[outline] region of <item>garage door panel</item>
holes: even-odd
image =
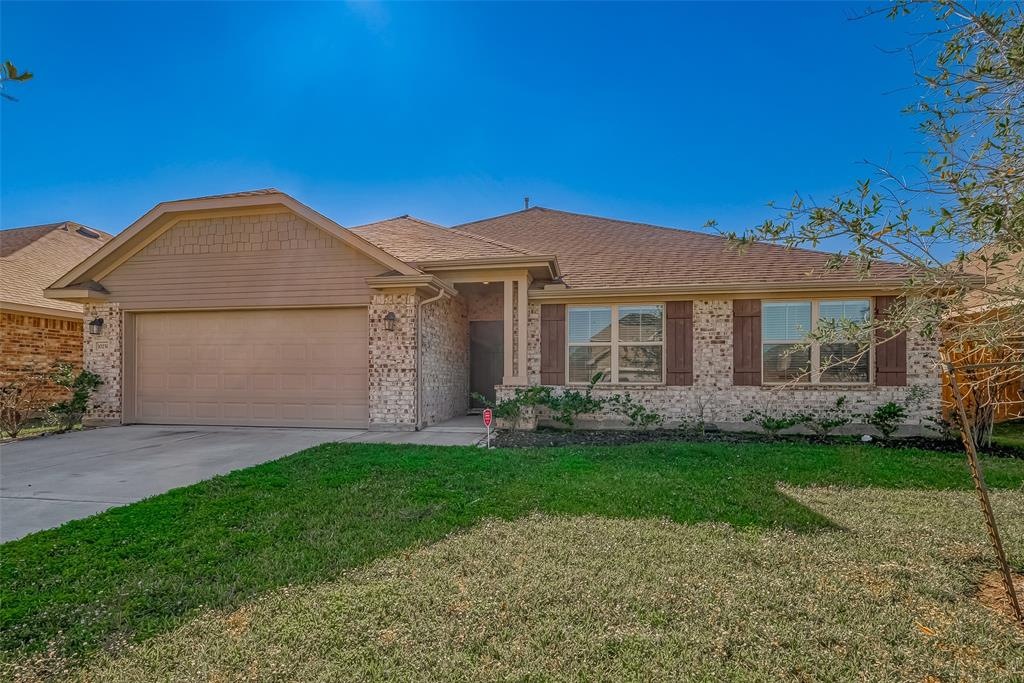
[[[365,309],[333,309],[293,310],[223,311],[172,313],[140,313],[135,315],[136,372],[135,422],[289,426],[365,427],[368,420],[367,399],[367,326]]]

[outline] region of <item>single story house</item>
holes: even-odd
[[[85,335],[85,364],[105,379],[87,418],[91,424],[137,423],[349,427],[409,431],[467,413],[470,391],[500,398],[527,384],[567,386],[588,382],[598,370],[607,374],[599,392],[629,392],[672,421],[694,416],[704,406],[704,418],[728,429],[770,399],[788,411],[823,407],[845,394],[858,411],[915,395],[914,421],[938,412],[940,391],[935,341],[914,333],[886,341],[849,367],[820,371],[821,348],[786,353],[817,320],[831,316],[881,316],[906,281],[903,268],[881,263],[866,280],[851,268],[826,270],[828,254],[757,243],[741,254],[717,236],[536,207],[448,229],[407,215],[347,230],[282,192],[270,189],[159,204],[46,289],[46,298],[82,304],[97,333]],[[815,365],[811,376],[789,387],[797,364]],[[837,344],[828,354],[852,353],[856,345]]]
[[[83,307],[81,303],[63,301],[44,297],[43,290],[57,278],[102,246],[112,236],[70,221],[51,224],[17,228],[0,231],[0,384],[20,381],[32,374],[48,371],[56,362],[65,361],[81,367],[83,343]],[[56,399],[60,392],[55,391],[51,397]]]

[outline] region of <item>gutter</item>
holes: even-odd
[[[423,401],[422,396],[423,385],[422,376],[422,310],[425,305],[441,300],[448,295],[447,290],[441,287],[437,287],[437,295],[418,302],[416,312],[416,384],[415,427],[415,431],[419,431],[422,427]]]
[[[735,285],[707,283],[694,285],[672,286],[586,288],[575,288],[563,286],[547,286],[542,289],[530,289],[527,296],[532,300],[568,300],[586,298],[662,296],[691,296],[697,294],[722,296],[777,293],[805,294],[812,292],[844,291],[861,293],[903,291],[907,289],[907,280],[852,280],[795,284],[791,283],[758,283]],[[912,289],[927,289],[927,287],[912,287]]]

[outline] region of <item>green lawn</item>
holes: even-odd
[[[280,587],[300,585],[315,591],[351,570],[371,572],[354,581],[369,581],[396,561],[406,569],[454,544],[452,568],[473,560],[459,543],[477,547],[481,527],[513,535],[537,513],[551,547],[582,554],[630,531],[614,526],[603,541],[597,519],[574,551],[571,538],[558,542],[559,526],[583,516],[646,522],[637,527],[638,539],[674,523],[652,548],[670,549],[677,540],[690,544],[691,567],[705,566],[705,556],[733,557],[716,576],[720,583],[741,555],[772,577],[773,557],[780,553],[798,566],[842,563],[842,553],[828,560],[830,549],[869,549],[849,556],[851,573],[887,561],[903,587],[915,577],[899,570],[900,549],[872,536],[870,510],[835,515],[827,493],[805,493],[810,486],[872,487],[891,514],[875,522],[900,530],[919,546],[911,556],[942,557],[959,583],[924,588],[925,595],[959,590],[964,594],[988,567],[982,527],[970,494],[970,483],[961,455],[855,446],[660,443],[630,447],[483,451],[479,449],[330,444],[68,524],[0,547],[0,644],[8,667],[32,658],[37,666],[65,666],[65,659],[104,651],[122,655],[121,641],[147,641],[147,648],[193,647],[186,624],[234,608],[251,609],[253,599],[282,601]],[[1017,525],[1005,535],[1017,570],[1022,569],[1024,460],[985,459],[987,481],[993,489],[1015,489],[998,499],[1004,518],[1014,517]],[[973,536],[960,540],[931,508],[952,494],[958,522]],[[366,677],[404,678],[402,667],[364,670]],[[424,607],[408,597],[393,614],[398,621]],[[738,537],[765,549],[766,557],[728,544]],[[125,680],[154,662],[144,659],[126,663]],[[829,632],[822,647],[839,648],[844,634]],[[365,614],[354,609],[337,622],[384,617]],[[500,634],[491,634],[495,656],[507,646]],[[953,550],[928,545],[929,538],[948,538]],[[457,530],[476,529],[433,546]],[[767,611],[757,613],[759,619],[785,618]],[[571,578],[552,575],[553,586]],[[666,613],[669,622],[688,617]],[[814,553],[815,539],[828,541]],[[504,673],[531,677],[530,671]],[[536,570],[554,571],[555,563]],[[715,540],[705,548],[700,538]]]
[[[1007,422],[996,425],[993,434],[993,443],[1005,446],[1012,446],[1024,450],[1024,420],[1018,420],[1013,422]]]

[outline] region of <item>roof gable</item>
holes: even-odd
[[[160,203],[80,264],[66,273],[51,285],[49,295],[53,297],[61,296],[60,289],[75,290],[80,285],[101,279],[181,220],[202,215],[225,215],[271,207],[284,207],[330,235],[379,263],[386,269],[409,275],[420,274],[418,270],[398,258],[339,225],[288,195],[273,189],[265,189]]]
[[[752,286],[761,283],[773,285],[814,286],[834,284],[838,287],[864,286],[884,282],[889,285],[906,278],[909,272],[898,264],[876,263],[868,280],[863,279],[853,263],[834,270],[825,269],[831,253],[759,243],[738,251],[722,236],[536,207],[513,213],[457,226],[457,230],[553,254],[558,258],[564,281],[570,288],[665,287],[669,286],[708,287]]]

